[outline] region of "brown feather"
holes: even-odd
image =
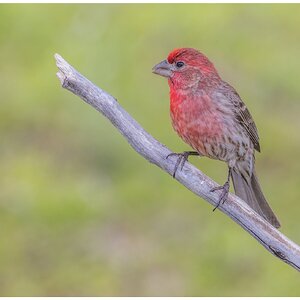
[[[233,105],[233,107],[236,119],[241,126],[245,129],[249,136],[254,146],[254,149],[260,152],[260,148],[258,132],[257,128],[253,119],[249,111],[244,103],[241,99],[239,95],[232,86],[225,82],[223,82],[224,86],[224,91],[226,91],[226,97],[230,100]]]

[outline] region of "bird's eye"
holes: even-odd
[[[180,61],[176,63],[176,67],[179,68],[183,67],[184,66],[184,62]]]

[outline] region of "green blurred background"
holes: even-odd
[[[300,141],[299,131],[300,125],[300,30],[300,5],[286,5],[166,4],[116,5],[2,5],[0,7],[0,71],[1,93],[0,124],[1,139],[0,150],[0,296],[68,296],[116,295],[123,296],[300,296],[300,274],[271,255],[248,234],[227,217],[219,212],[212,213],[212,207],[135,153],[111,124],[98,113],[75,96],[60,87],[53,56],[56,52],[60,54],[91,80],[110,93],[155,137],[176,152],[189,149],[172,130],[169,118],[167,81],[151,73],[152,66],[164,58],[173,48],[187,46],[200,49],[214,62],[222,77],[236,88],[248,106],[258,126],[261,140],[262,153],[257,155],[257,170],[266,195],[282,223],[282,232],[300,244],[300,165],[299,161]],[[221,184],[225,181],[226,167],[222,162],[193,158],[190,161]]]

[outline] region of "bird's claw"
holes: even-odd
[[[175,165],[173,174],[172,175],[174,179],[175,177],[175,176],[179,166],[180,166],[180,170],[182,170],[184,165],[187,160],[188,162],[188,157],[191,155],[199,155],[199,153],[195,151],[185,151],[181,153],[171,153],[167,155],[166,159],[167,159],[172,156],[177,156],[178,158]]]
[[[214,192],[218,190],[222,190],[221,195],[220,195],[218,204],[214,207],[213,211],[214,211],[219,207],[222,202],[223,205],[228,198],[229,190],[229,186],[230,188],[229,182],[226,182],[223,186],[219,186],[211,189],[210,192]]]
[[[180,170],[184,169],[183,168],[184,163],[188,160],[188,155],[186,155],[186,152],[182,152],[184,153],[171,153],[167,155],[166,159],[167,159],[172,156],[177,156],[178,158],[176,162],[172,176],[174,179],[176,174],[176,173],[179,166],[180,166]]]

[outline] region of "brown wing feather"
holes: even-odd
[[[260,149],[259,138],[256,126],[252,117],[249,111],[245,105],[246,104],[242,103],[244,105],[239,109],[237,109],[236,117],[237,119],[244,128],[245,128],[249,135],[251,140],[254,145],[254,147],[259,153],[260,151]]]
[[[249,111],[244,103],[241,99],[237,92],[229,84],[225,83],[226,87],[227,95],[228,99],[230,99],[233,105],[235,112],[235,116],[237,120],[244,128],[248,134],[253,144],[255,149],[259,152],[260,152],[260,148],[259,139],[257,128],[251,115]]]

